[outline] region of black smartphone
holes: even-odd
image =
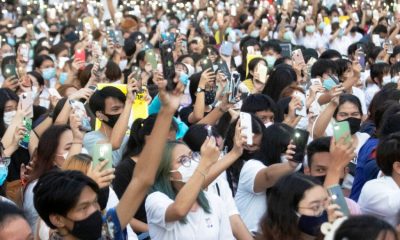
[[[14,64],[5,64],[2,70],[2,73],[5,79],[6,79],[13,76],[17,76],[16,69],[16,65]]]
[[[166,79],[168,83],[167,86],[167,90],[170,91],[174,90],[176,86],[176,83],[174,83],[175,71],[174,61],[173,56],[173,47],[171,43],[165,43],[160,46],[160,52],[162,63],[162,67],[164,79]]]
[[[212,61],[208,58],[203,58],[200,63],[200,65],[202,69],[202,71],[206,71],[208,69],[212,69],[213,67]]]
[[[229,68],[226,62],[222,60],[218,60],[220,61],[217,61],[218,69],[217,71],[221,71],[226,77],[228,79],[232,78],[231,77],[230,69]]]
[[[294,132],[292,140],[293,140],[293,144],[296,146],[295,151],[295,153],[293,157],[293,161],[300,163],[302,163],[304,158],[306,148],[308,141],[309,136],[309,132],[305,130],[301,129],[295,129]]]

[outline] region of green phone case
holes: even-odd
[[[346,143],[350,143],[351,142],[350,127],[348,121],[342,121],[344,122],[339,122],[335,123],[333,127],[334,129],[334,137],[336,142],[339,141],[340,138],[345,135],[348,135],[345,140]]]
[[[109,162],[102,168],[104,169],[108,169],[112,168],[112,145],[109,143],[96,143],[94,147],[93,154],[93,168],[94,168],[103,161],[105,160],[109,160]]]

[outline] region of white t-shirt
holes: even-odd
[[[259,223],[267,208],[266,201],[266,192],[254,193],[254,187],[255,179],[258,172],[266,167],[263,163],[257,160],[248,160],[243,166],[242,171],[241,169],[239,180],[237,192],[235,196],[235,201],[241,216],[249,231],[252,232],[257,232],[259,228]]]
[[[168,222],[165,221],[165,216],[167,209],[174,201],[162,192],[154,192],[149,195],[146,200],[145,205],[150,236],[152,240],[158,240],[162,239],[169,240],[179,240],[183,239],[188,240],[225,240],[234,239],[225,205],[219,197],[211,193],[204,192],[208,200],[211,210],[210,214],[206,213],[200,206],[196,212],[189,212],[186,217],[186,223],[181,223],[180,221]]]
[[[376,93],[380,91],[380,89],[378,85],[374,84],[369,84],[366,89],[365,94],[366,104],[368,108],[372,100]]]
[[[224,175],[220,175],[215,181],[210,184],[207,190],[207,191],[219,196],[222,200],[226,206],[226,211],[227,209],[228,216],[238,215],[239,213],[238,208],[237,210],[236,204],[233,198],[232,192],[227,181],[223,176]]]
[[[313,35],[305,34],[306,35],[300,34],[302,35],[298,38],[297,39],[297,43],[300,45],[302,45],[307,48],[311,48],[316,50],[323,47],[323,44],[320,38],[319,34],[315,33],[311,34]]]
[[[360,41],[363,37],[363,35],[358,32],[357,33],[356,31],[354,36],[352,36],[351,32],[348,36],[352,43],[354,43]]]
[[[27,185],[27,186],[24,193],[23,205],[23,209],[26,215],[28,221],[34,233],[36,230],[36,224],[39,216],[34,206],[34,200],[33,202],[34,196],[33,190],[38,181],[36,180]]]
[[[352,41],[347,36],[343,36],[340,38],[338,37],[335,39],[330,43],[330,48],[336,50],[342,55],[347,55],[347,52],[348,48],[352,43]]]
[[[352,87],[352,95],[356,96],[360,101],[361,103],[362,111],[363,113],[361,114],[365,115],[369,112],[366,111],[368,111],[366,106],[365,95],[364,91],[363,91],[360,89],[356,87]]]

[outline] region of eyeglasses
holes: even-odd
[[[178,162],[184,166],[185,167],[190,167],[191,165],[191,161],[194,161],[199,162],[200,156],[201,155],[197,152],[192,152],[188,155],[182,155],[179,157],[178,158]]]
[[[314,216],[321,216],[326,208],[328,204],[329,200],[329,198],[326,199],[321,201],[320,200],[319,204],[314,205],[310,207],[303,207],[299,206],[299,209],[308,209],[314,212]]]

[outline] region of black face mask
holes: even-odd
[[[83,240],[83,239],[88,240],[96,240],[100,238],[101,237],[102,229],[102,222],[103,224],[102,216],[100,211],[95,211],[88,217],[87,218],[80,221],[74,221],[74,225],[71,234],[76,237]]]
[[[317,179],[323,184],[324,184],[326,177],[326,175],[322,175],[324,176],[312,176]],[[339,179],[339,185],[342,186],[342,184],[344,180],[345,179]]]
[[[319,216],[311,216],[301,215],[298,222],[298,226],[299,228],[302,232],[312,236],[317,236],[320,231],[320,227],[323,223],[328,222],[328,216],[326,211],[322,211],[324,212]]]
[[[216,92],[214,91],[205,91],[205,103],[206,105],[210,105],[214,103],[216,95]]]
[[[52,37],[56,37],[58,33],[59,32],[49,32],[49,35]]]
[[[361,119],[352,117],[350,117],[344,120],[338,122],[348,121],[349,123],[351,135],[352,135],[359,131],[361,124]]]
[[[104,112],[105,117],[106,115],[108,119],[108,121],[104,121],[106,124],[112,128],[114,127],[119,118],[120,114],[116,114],[112,115],[106,114]]]

